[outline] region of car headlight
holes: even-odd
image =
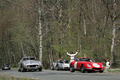
[[[25,66],[28,64],[24,63],[22,64]]]
[[[93,66],[95,67],[99,67],[101,66],[96,63],[94,63]]]
[[[104,67],[102,63],[101,66],[102,67]]]
[[[91,65],[87,63],[87,67],[91,67]]]

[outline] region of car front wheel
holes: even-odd
[[[99,73],[103,73],[105,71],[101,70],[103,71],[99,71]]]
[[[57,70],[59,70],[59,66],[57,64],[56,69]]]
[[[27,70],[22,66],[21,67],[21,71],[24,72]]]
[[[42,67],[38,69],[40,70],[38,71],[42,71]]]

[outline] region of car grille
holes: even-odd
[[[91,68],[97,70],[101,70],[101,68]]]
[[[29,67],[37,67],[39,65],[28,65],[30,66],[26,66]]]

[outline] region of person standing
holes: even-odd
[[[75,55],[79,54],[78,53],[78,49],[77,52],[74,54],[73,52],[69,53],[67,51],[66,49],[65,51],[67,54],[68,55],[70,56],[70,62],[74,61]]]
[[[86,57],[86,54],[84,54],[84,57]]]
[[[110,69],[110,63],[108,59],[106,61],[106,68],[109,69]]]
[[[102,56],[103,57],[105,62],[106,62],[106,67],[104,68],[109,69],[110,69],[110,63],[108,59],[106,59]]]

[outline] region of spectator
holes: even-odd
[[[106,68],[109,69],[110,67],[110,63],[108,59],[106,61]]]
[[[78,53],[78,49],[77,51],[74,55],[73,52],[69,53],[66,51],[68,50],[64,51],[68,54],[67,55],[71,56],[70,57],[70,62],[74,61],[75,57],[75,55],[79,54]]]
[[[109,69],[110,67],[110,63],[108,59],[106,59],[102,56],[104,59],[106,63],[106,67],[104,68]]]
[[[84,57],[86,57],[86,54],[84,54]]]

